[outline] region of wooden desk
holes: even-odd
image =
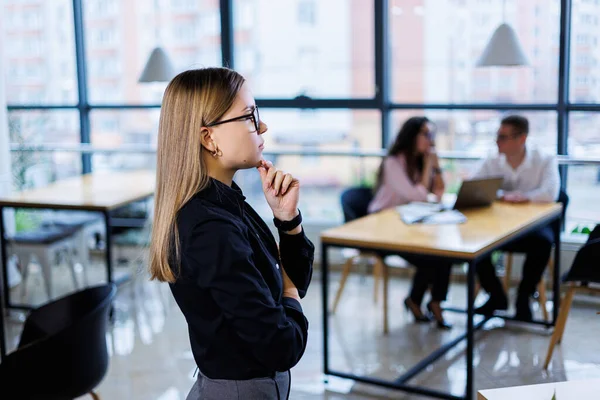
[[[110,211],[139,200],[149,197],[154,193],[155,172],[146,170],[126,172],[97,172],[57,181],[47,186],[15,193],[10,196],[0,198],[0,207],[64,209],[92,211]]]
[[[598,398],[600,391],[600,379],[595,380],[584,380],[552,383],[522,386],[485,390],[478,392],[478,400],[502,400],[511,399],[516,400],[520,399],[535,400],[552,400],[552,396],[556,393],[556,400],[577,400]]]
[[[417,224],[408,226],[402,222],[398,213],[395,209],[386,210],[325,231],[321,235],[321,241],[329,244],[347,247],[355,247],[374,250],[423,254],[469,259],[473,259],[508,241],[533,225],[542,225],[555,219],[560,213],[561,205],[556,203],[548,204],[529,204],[517,205],[498,202],[487,208],[481,208],[462,211],[467,218],[467,222],[463,224],[435,225]]]
[[[3,217],[3,210],[7,207],[44,209],[94,211],[101,212],[104,216],[106,231],[106,257],[107,281],[113,283],[111,249],[111,223],[110,212],[126,205],[149,197],[154,194],[155,180],[155,172],[148,170],[121,172],[97,172],[57,181],[45,187],[22,191],[5,197],[0,197],[0,245],[3,279],[0,296],[4,301],[4,305],[8,308],[29,308],[26,306],[14,305],[10,303],[6,264],[7,266],[6,242]],[[4,338],[2,302],[0,300],[0,356],[4,356],[6,351]]]
[[[386,210],[325,231],[321,234],[323,281],[322,287],[324,342],[324,371],[326,375],[333,375],[358,381],[440,398],[456,399],[449,394],[407,384],[407,382],[465,339],[467,343],[467,382],[465,399],[471,400],[473,393],[473,335],[475,329],[480,329],[489,318],[485,318],[475,326],[473,320],[475,265],[479,260],[511,241],[551,223],[554,229],[555,245],[555,260],[559,262],[560,242],[560,220],[562,207],[559,203],[545,204],[524,204],[518,205],[498,202],[489,207],[462,211],[468,219],[464,224],[430,225],[425,224],[407,225],[402,222],[398,213],[395,209]],[[433,262],[443,260],[458,263],[467,262],[469,266],[467,277],[467,310],[458,310],[467,313],[467,332],[441,347],[393,382],[374,378],[348,374],[330,369],[328,358],[328,284],[329,270],[327,250],[331,247],[351,247],[366,251],[378,253],[383,256],[391,254],[405,255],[416,254],[430,257]],[[383,272],[384,333],[387,332],[387,266]],[[553,325],[557,318],[559,296],[554,295],[555,302],[553,323],[533,321],[538,324]],[[555,278],[554,293],[559,293],[559,281]],[[555,276],[559,276],[559,265],[555,265]]]

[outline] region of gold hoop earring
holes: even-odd
[[[211,155],[216,158],[217,157],[218,157],[222,156],[222,152],[217,146],[213,152],[211,152]]]

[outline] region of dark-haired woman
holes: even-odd
[[[427,201],[430,194],[435,195],[440,200],[445,188],[438,159],[433,146],[433,137],[430,127],[430,121],[425,117],[412,117],[403,124],[394,142],[379,169],[375,196],[369,206],[370,213],[416,201]],[[413,280],[411,292],[404,302],[406,309],[410,311],[417,322],[428,322],[432,319],[421,310],[421,304],[426,291],[431,285],[431,300],[426,306],[440,329],[450,329],[451,325],[445,322],[442,313],[440,303],[446,299],[451,269],[451,263],[433,263],[425,257],[413,255],[404,257],[409,262],[417,268]]]

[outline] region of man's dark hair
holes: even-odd
[[[504,125],[509,125],[513,127],[518,134],[529,134],[529,123],[528,119],[522,116],[516,115],[512,115],[506,117],[502,119],[501,124]]]

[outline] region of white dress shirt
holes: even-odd
[[[517,191],[524,195],[532,202],[552,202],[557,200],[560,188],[560,181],[558,168],[556,158],[551,155],[545,154],[536,149],[531,148],[527,148],[524,161],[514,170],[507,161],[505,155],[499,154],[486,158],[479,167],[473,178],[481,178],[499,176],[503,177],[504,179],[501,189],[506,192],[510,192]]]

